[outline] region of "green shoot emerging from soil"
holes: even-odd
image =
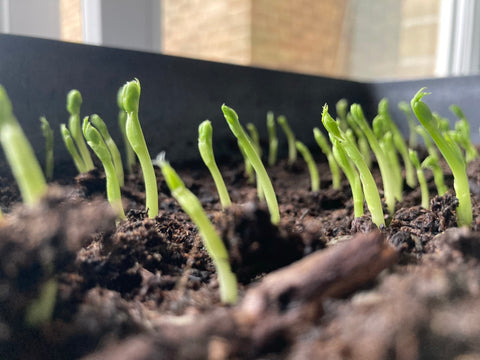
[[[357,145],[364,158],[366,163],[369,168],[371,168],[372,162],[372,158],[369,144],[367,139],[365,135],[355,121],[351,113],[349,112],[346,117],[348,125],[355,135],[357,139]]]
[[[323,134],[319,128],[314,128],[313,131],[315,140],[321,149],[324,154],[327,158],[327,159],[332,176],[332,184],[333,188],[337,190],[341,188],[341,175],[336,161],[333,154],[330,146],[327,139]]]
[[[32,148],[21,127],[13,113],[12,106],[5,89],[0,84],[0,143],[2,146],[8,162],[20,190],[23,200],[27,204],[32,204],[36,202],[46,193],[47,187],[45,177]]]
[[[260,159],[262,158],[262,151],[260,143],[260,139],[259,134],[257,129],[253,123],[248,123],[246,126],[248,131],[250,135],[250,138]],[[262,187],[260,182],[258,180],[257,182],[257,193],[260,200],[264,200],[264,196]]]
[[[215,160],[212,143],[212,133],[213,131],[211,123],[209,120],[205,120],[199,125],[198,132],[198,146],[201,157],[205,164],[209,170],[215,183],[222,207],[225,209],[231,205],[231,200],[226,187],[222,176],[219,170]]]
[[[146,197],[146,208],[148,212],[148,216],[152,218],[158,215],[158,195],[157,184],[154,169],[142,131],[138,116],[139,102],[141,89],[138,79],[126,83],[123,89],[123,107],[127,113],[127,119],[125,128],[128,140],[139,160],[142,170],[144,178]]]
[[[45,139],[45,176],[48,181],[51,181],[53,177],[54,163],[54,138],[53,131],[47,119],[44,116],[40,117],[41,127],[42,133]]]
[[[472,213],[471,200],[468,179],[466,171],[466,162],[451,138],[447,135],[441,133],[429,107],[421,100],[427,94],[422,87],[417,93],[411,101],[411,107],[420,122],[425,128],[432,138],[451,169],[454,177],[454,189],[459,202],[457,210],[457,221],[459,226],[470,226],[472,222]]]
[[[65,145],[73,160],[75,166],[79,173],[87,172],[87,169],[78,151],[70,132],[65,124],[60,124],[60,132]]]
[[[136,162],[136,156],[128,140],[126,133],[126,128],[127,114],[123,107],[123,85],[119,90],[117,94],[117,103],[119,108],[118,119],[118,124],[121,131],[124,144],[124,148],[126,156],[126,168],[128,173],[131,174],[133,171],[133,167]]]
[[[273,186],[262,162],[260,158],[255,150],[254,146],[238,120],[238,116],[234,110],[225,105],[222,105],[222,110],[226,120],[232,132],[245,152],[246,155],[254,168],[257,175],[257,181],[261,184],[270,213],[272,223],[277,225],[280,221],[280,216],[278,204],[275,192]]]
[[[91,171],[94,167],[94,165],[82,134],[80,115],[80,110],[82,102],[82,96],[78,90],[72,89],[67,95],[67,110],[70,114],[68,126],[68,129],[73,140],[84,165],[84,172]]]
[[[277,118],[278,125],[279,124],[280,125],[285,134],[287,138],[288,144],[288,165],[291,166],[294,164],[297,158],[297,154],[295,142],[295,136],[289,125],[285,116],[281,115]]]
[[[276,132],[276,128],[273,111],[272,113],[270,110],[267,114],[267,120],[266,120],[269,137],[269,147],[268,162],[269,166],[273,166],[275,165],[277,160],[278,144],[278,140]]]
[[[350,158],[357,168],[360,176],[366,202],[372,217],[372,222],[378,226],[376,227],[383,227],[385,224],[383,211],[381,201],[375,181],[367,165],[363,156],[360,152],[353,140],[353,136],[347,134],[340,129],[338,123],[328,114],[328,107],[326,104],[323,109],[322,117],[322,121],[331,138],[333,145],[342,147],[344,151]]]
[[[418,157],[417,152],[411,149],[409,149],[409,154],[411,161],[413,165],[416,169],[418,181],[420,185],[421,191],[421,206],[426,209],[430,208],[429,207],[429,195],[428,186]]]
[[[198,198],[190,191],[185,186],[183,182],[176,172],[164,158],[164,152],[158,156],[158,163],[173,197],[175,198],[183,209],[197,226],[201,237],[206,249],[213,261],[217,271],[220,289],[220,295],[222,302],[229,304],[235,304],[237,301],[237,283],[236,276],[231,270],[227,251],[221,239],[204,211]]]
[[[352,164],[347,155],[343,147],[334,140],[332,148],[332,153],[336,161],[343,171],[350,185],[353,199],[354,207],[354,215],[356,218],[361,216],[364,214],[363,203],[364,199],[363,194],[362,187],[359,175],[356,169]],[[352,130],[347,130],[346,137],[349,137],[349,132],[353,138]],[[354,138],[350,140],[354,143]]]
[[[106,177],[106,181],[107,199],[116,212],[119,219],[126,219],[122,205],[120,188],[116,171],[110,150],[100,132],[94,125],[99,123],[98,119],[98,115],[92,115],[91,118],[85,117],[83,123],[83,133],[88,144],[92,149],[100,160],[104,168]]]
[[[353,104],[351,107],[351,112],[355,123],[358,125],[365,135],[376,158],[380,169],[383,183],[385,200],[390,215],[393,215],[395,208],[395,175],[390,172],[389,160],[380,145],[373,131],[365,119],[362,109],[359,104]],[[367,198],[367,193],[365,193],[365,197]]]
[[[124,174],[121,156],[117,146],[111,136],[104,121],[97,115],[91,115],[90,120],[91,124],[99,131],[111,155],[113,163],[117,177],[120,187],[124,187]]]
[[[311,179],[311,191],[315,192],[320,189],[320,179],[317,167],[315,162],[308,147],[301,142],[296,140],[296,148],[301,154],[307,164],[309,171]]]
[[[342,131],[346,131],[348,128],[347,118],[348,108],[348,102],[346,99],[342,98],[336,103],[336,107],[337,121]]]

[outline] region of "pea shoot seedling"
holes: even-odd
[[[301,142],[297,140],[295,144],[297,149],[301,154],[307,164],[309,171],[311,179],[311,191],[315,192],[320,189],[320,179],[317,167],[315,162],[310,151],[306,145]]]
[[[83,121],[83,134],[89,146],[90,146],[102,163],[105,171],[106,181],[107,199],[116,212],[119,219],[126,219],[122,204],[120,188],[116,171],[110,150],[100,132],[94,125],[99,123],[98,119],[93,119],[99,115],[92,115],[91,118],[85,117]]]
[[[198,146],[201,157],[205,164],[209,170],[215,183],[223,210],[231,205],[231,200],[227,189],[222,176],[216,163],[213,150],[212,139],[212,133],[213,131],[211,123],[209,120],[205,120],[199,125],[198,132]]]
[[[126,168],[128,173],[131,174],[133,171],[133,167],[136,162],[136,156],[128,140],[126,133],[126,129],[125,127],[127,119],[127,114],[123,107],[123,85],[119,90],[117,94],[117,104],[119,109],[118,116],[118,124],[121,131],[124,144],[124,148],[126,156]]]
[[[268,162],[269,166],[273,166],[275,165],[277,160],[278,144],[278,140],[276,132],[276,128],[273,111],[272,113],[270,110],[267,114],[267,121],[266,119],[269,138],[269,147]]]
[[[5,89],[0,84],[0,144],[2,145],[6,158],[21,192],[22,197],[25,204],[31,205],[37,202],[47,191],[47,184],[41,167],[36,158],[33,150],[21,127],[13,113],[12,106]]]
[[[287,138],[288,146],[288,165],[291,166],[294,164],[297,158],[297,154],[295,140],[295,136],[289,125],[285,116],[281,115],[277,118],[278,125],[279,124],[280,125],[285,134]]]
[[[235,111],[224,104],[222,108],[225,118],[232,132],[245,152],[245,153],[252,165],[257,175],[257,181],[261,184],[270,214],[272,223],[277,225],[280,221],[280,215],[276,195],[273,186],[262,162],[260,158],[255,150],[254,146],[238,120],[238,116]]]
[[[80,92],[75,89],[71,89],[67,95],[67,110],[70,114],[68,125],[68,129],[75,145],[78,150],[79,155],[83,162],[84,166],[84,172],[91,171],[94,167],[94,165],[82,134],[80,115],[80,111],[81,105],[83,100]]]
[[[54,140],[53,131],[47,119],[44,116],[40,117],[41,127],[42,133],[45,139],[45,176],[47,181],[51,181],[53,177],[54,163]]]
[[[328,162],[332,177],[332,184],[333,188],[337,190],[341,188],[341,175],[336,161],[333,154],[330,146],[326,138],[320,130],[319,128],[314,128],[313,131],[315,140],[319,146],[326,157]]]
[[[412,163],[415,168],[416,168],[418,181],[420,185],[421,193],[421,206],[426,209],[430,208],[429,207],[429,195],[428,186],[418,157],[417,152],[411,149],[409,149],[409,155]]]
[[[197,226],[201,237],[206,249],[213,261],[217,271],[218,275],[220,290],[220,295],[222,302],[229,304],[235,304],[237,301],[237,280],[235,275],[231,270],[227,251],[221,239],[204,211],[198,198],[190,191],[186,188],[184,183],[175,171],[165,159],[162,152],[157,158],[157,163],[160,167],[166,182],[170,190],[172,195]]]
[[[146,198],[146,208],[148,212],[148,216],[152,218],[158,215],[158,194],[156,178],[153,166],[140,124],[138,116],[139,103],[141,88],[138,79],[126,83],[123,89],[122,99],[123,107],[127,113],[127,118],[125,127],[128,140],[139,160],[142,170],[144,178]]]

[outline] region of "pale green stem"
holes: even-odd
[[[123,97],[123,106],[127,113],[126,130],[127,137],[140,162],[144,178],[146,198],[146,208],[148,212],[148,217],[152,218],[158,216],[158,192],[156,178],[154,169],[144,137],[138,117],[138,112],[140,93],[140,82],[136,79],[129,82],[124,86]]]
[[[74,162],[74,164],[77,169],[79,173],[83,173],[87,172],[87,170],[82,158],[81,157],[76,147],[73,139],[68,129],[65,124],[61,124],[60,129],[63,141]]]
[[[328,143],[326,138],[320,130],[319,128],[314,128],[313,131],[315,140],[321,149],[324,154],[327,158],[327,159],[332,176],[332,184],[333,188],[337,190],[341,189],[341,175],[336,161],[333,155],[329,144]]]
[[[11,103],[5,90],[0,84],[0,142],[15,179],[18,185],[24,202],[29,205],[36,203],[47,191],[47,184],[41,167],[36,158],[33,150],[21,127],[13,113]]]
[[[308,167],[310,175],[311,181],[311,191],[314,192],[319,191],[320,187],[320,179],[317,167],[315,162],[308,148],[300,141],[296,141],[296,149],[300,152],[306,163]]]
[[[85,166],[86,171],[91,171],[94,167],[94,165],[86,144],[82,134],[80,115],[80,107],[82,103],[82,98],[80,92],[74,89],[68,93],[67,98],[67,110],[70,114],[68,127],[71,135],[74,141]]]
[[[117,147],[108,130],[106,125],[102,119],[97,115],[95,114],[90,117],[90,121],[95,128],[99,131],[102,136],[105,143],[112,157],[113,163],[120,187],[124,187],[124,174],[122,161],[120,153]]]
[[[196,196],[186,188],[182,180],[168,162],[165,161],[161,154],[159,161],[159,165],[172,195],[178,202],[182,208],[197,226],[204,245],[207,251],[212,259],[217,271],[220,290],[220,295],[222,302],[229,304],[235,304],[237,301],[237,280],[235,275],[231,270],[227,251],[223,243],[202,207],[200,202]]]
[[[51,181],[53,177],[54,163],[54,142],[53,131],[47,119],[43,115],[40,119],[42,132],[45,139],[45,176],[48,181]]]
[[[273,166],[275,165],[277,160],[278,144],[278,140],[276,132],[276,128],[273,111],[272,113],[270,110],[267,114],[267,126],[269,137],[269,151],[268,162],[269,166]]]
[[[289,125],[285,116],[281,115],[277,118],[277,121],[286,135],[288,144],[288,165],[293,165],[297,158],[297,154],[295,142],[295,136]]]
[[[280,215],[277,200],[273,186],[262,162],[255,150],[254,146],[238,120],[238,116],[234,110],[225,105],[222,105],[222,110],[229,126],[231,130],[243,148],[257,175],[257,179],[261,184],[270,213],[272,223],[277,225],[280,221]]]
[[[224,209],[231,206],[231,200],[227,189],[222,176],[216,163],[213,150],[212,138],[213,129],[210,120],[205,120],[199,125],[198,132],[199,133],[198,140],[198,146],[201,157],[210,172],[215,183],[222,207]]]

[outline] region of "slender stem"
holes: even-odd
[[[288,144],[288,163],[290,166],[293,165],[296,160],[297,156],[297,154],[295,142],[295,136],[289,125],[285,116],[281,115],[276,119],[283,130],[287,138]]]
[[[205,164],[209,170],[215,183],[222,207],[224,209],[231,206],[231,200],[229,194],[222,176],[216,163],[213,150],[212,138],[213,129],[210,120],[205,120],[199,125],[198,132],[199,133],[198,140],[198,146],[201,157]]]
[[[269,137],[269,151],[268,162],[269,166],[274,166],[277,160],[278,144],[278,140],[276,132],[276,128],[275,123],[274,116],[273,112],[269,111],[267,114],[267,126]]]
[[[225,303],[232,304],[237,303],[237,282],[235,274],[231,270],[227,251],[221,239],[204,211],[198,198],[186,188],[183,182],[169,163],[164,160],[163,154],[159,159],[159,163],[166,182],[173,196],[179,203],[182,208],[189,216],[197,226],[206,249],[213,261],[217,271],[219,281],[221,301]]]
[[[155,173],[138,117],[138,113],[140,93],[140,82],[136,79],[129,82],[124,86],[123,97],[123,106],[127,113],[126,130],[127,137],[140,162],[144,178],[146,198],[146,207],[148,212],[148,216],[152,218],[158,215],[158,191]]]
[[[311,191],[315,192],[320,189],[320,179],[317,167],[315,162],[308,148],[300,141],[296,141],[296,147],[303,157],[308,167],[311,179]]]
[[[270,213],[272,223],[277,225],[280,221],[280,215],[277,200],[273,186],[267,173],[251,141],[245,132],[238,119],[238,116],[234,110],[225,105],[222,105],[222,110],[229,126],[231,130],[243,148],[257,175],[257,179],[261,184]]]

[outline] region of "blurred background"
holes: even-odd
[[[480,71],[480,20],[480,2],[473,0],[0,0],[0,32],[146,51],[230,63],[303,73],[361,80],[384,80],[474,74]]]

